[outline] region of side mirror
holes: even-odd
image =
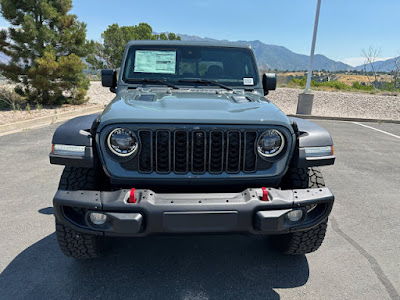
[[[265,73],[264,75],[263,73],[262,81],[264,93],[264,95],[267,95],[270,90],[274,90],[276,89],[277,81],[277,75],[274,73]]]
[[[116,70],[112,69],[103,69],[102,71],[101,69],[101,74],[102,86],[107,87],[109,87],[111,92],[116,93],[117,81]]]

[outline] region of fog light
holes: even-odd
[[[97,213],[94,212],[90,213],[90,219],[93,224],[97,225],[101,225],[105,223],[107,218],[107,216],[106,215],[102,213]]]
[[[295,210],[293,210],[288,213],[287,216],[290,221],[294,222],[298,221],[302,218],[303,214],[303,211],[299,209]]]

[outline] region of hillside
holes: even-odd
[[[392,58],[384,61],[378,61],[373,64],[376,71],[382,71],[387,72],[393,70],[394,70],[397,68],[395,62],[397,58],[397,63],[400,67],[400,56],[396,58]],[[359,71],[364,69],[364,65],[361,65],[356,67],[354,68]],[[372,69],[373,68],[369,65],[367,65],[367,71],[371,71]]]
[[[295,53],[282,46],[272,45],[266,44],[258,40],[254,41],[238,41],[238,42],[252,45],[258,62],[261,67],[267,69],[290,70],[308,70],[309,56]],[[348,70],[354,69],[351,66],[343,63],[332,60],[323,55],[317,54],[314,58],[313,70],[321,70],[323,69],[331,71]],[[184,41],[217,41],[216,39],[208,38],[203,38],[196,36],[192,36],[183,34],[179,34]]]

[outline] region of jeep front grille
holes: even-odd
[[[258,135],[256,130],[249,130],[245,131],[235,130],[230,130],[224,131],[220,130],[180,129],[173,130],[165,129],[161,129],[154,131],[145,129],[138,131],[141,147],[138,157],[138,165],[137,170],[141,173],[149,173],[156,172],[162,174],[173,172],[177,174],[185,174],[189,172],[196,174],[201,174],[208,172],[212,174],[216,174],[224,172],[230,173],[247,172],[255,172],[257,164],[257,156],[255,152],[255,143]]]

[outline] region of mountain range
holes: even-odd
[[[259,66],[267,70],[269,69],[302,71],[308,69],[309,59],[309,55],[298,54],[282,46],[266,44],[258,40],[253,41],[237,41],[241,43],[249,44],[253,47]],[[335,61],[321,54],[317,54],[314,56],[313,67],[314,70],[323,70],[336,71],[357,70],[359,71],[364,69],[363,65],[354,67],[339,61]],[[396,58],[375,62],[374,67],[376,71],[383,71],[387,72],[397,68],[395,62]],[[206,37],[202,38],[198,36],[182,34],[179,34],[184,41],[219,41],[219,40]],[[400,67],[400,56],[396,59],[398,64]],[[367,66],[367,71],[371,71],[371,66]],[[230,42],[226,40],[221,40],[225,42]]]
[[[382,71],[387,72],[393,70],[399,69],[400,67],[400,56],[398,57],[392,58],[387,60],[374,62],[373,64],[376,71]],[[359,71],[364,70],[364,65],[361,65],[356,67],[354,68]],[[367,65],[366,68],[367,71],[371,71],[372,69],[373,68],[369,65]],[[397,62],[397,66],[396,64]]]
[[[292,70],[299,71],[308,69],[309,60],[309,56],[295,53],[282,46],[266,44],[258,40],[253,41],[237,41],[241,43],[249,44],[253,47],[259,66],[264,69],[268,70],[268,69],[272,70],[276,69],[281,70]],[[316,70],[323,70],[321,69],[332,71],[349,70],[354,69],[353,67],[344,63],[332,60],[323,55],[317,54],[314,56],[313,69]],[[196,36],[180,34],[182,41],[219,41],[211,38],[203,38]],[[229,41],[225,40],[223,41],[227,42]]]

